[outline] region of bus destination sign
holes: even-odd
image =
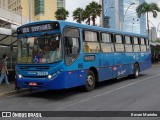
[[[59,24],[57,23],[49,23],[45,24],[41,24],[29,26],[23,27],[18,28],[17,31],[18,34],[23,34],[36,32],[47,31],[58,29],[59,29]]]

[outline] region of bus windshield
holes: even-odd
[[[59,35],[44,35],[46,36],[32,37],[26,38],[22,38],[18,39],[18,63],[52,63],[56,62],[61,61],[62,57],[61,37],[60,35]]]

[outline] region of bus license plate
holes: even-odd
[[[35,82],[31,82],[30,81],[29,86],[37,86],[37,83]]]

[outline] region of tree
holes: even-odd
[[[81,23],[83,20],[83,11],[85,11],[81,8],[77,8],[74,12],[73,10],[73,20],[76,20],[76,22]]]
[[[137,16],[140,18],[142,14],[145,15],[143,14],[147,14],[147,21],[148,35],[149,33],[149,16],[148,15],[150,11],[152,13],[154,18],[158,17],[157,16],[157,12],[160,12],[160,9],[156,3],[152,3],[148,4],[147,2],[144,2],[141,4],[136,8]]]
[[[91,15],[89,6],[88,4],[82,14],[84,20],[86,20],[86,22],[89,26],[90,25],[90,21],[91,19],[90,20]]]
[[[98,5],[98,2],[93,2],[95,1],[91,2],[88,6],[87,4],[84,14],[85,17],[87,17],[87,20],[90,25],[90,19],[92,19],[94,27],[95,25],[95,23],[96,17],[101,15],[102,7],[99,3]]]
[[[62,8],[61,8],[57,9],[57,11],[55,12],[55,16],[57,20],[66,20],[69,14],[69,13],[66,9]]]

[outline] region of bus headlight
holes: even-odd
[[[48,75],[48,79],[51,79],[52,77],[52,75]]]
[[[48,79],[51,79],[55,77],[61,73],[62,71],[62,69],[58,71],[51,75],[48,75]]]
[[[20,78],[24,77],[20,74],[17,76]]]

